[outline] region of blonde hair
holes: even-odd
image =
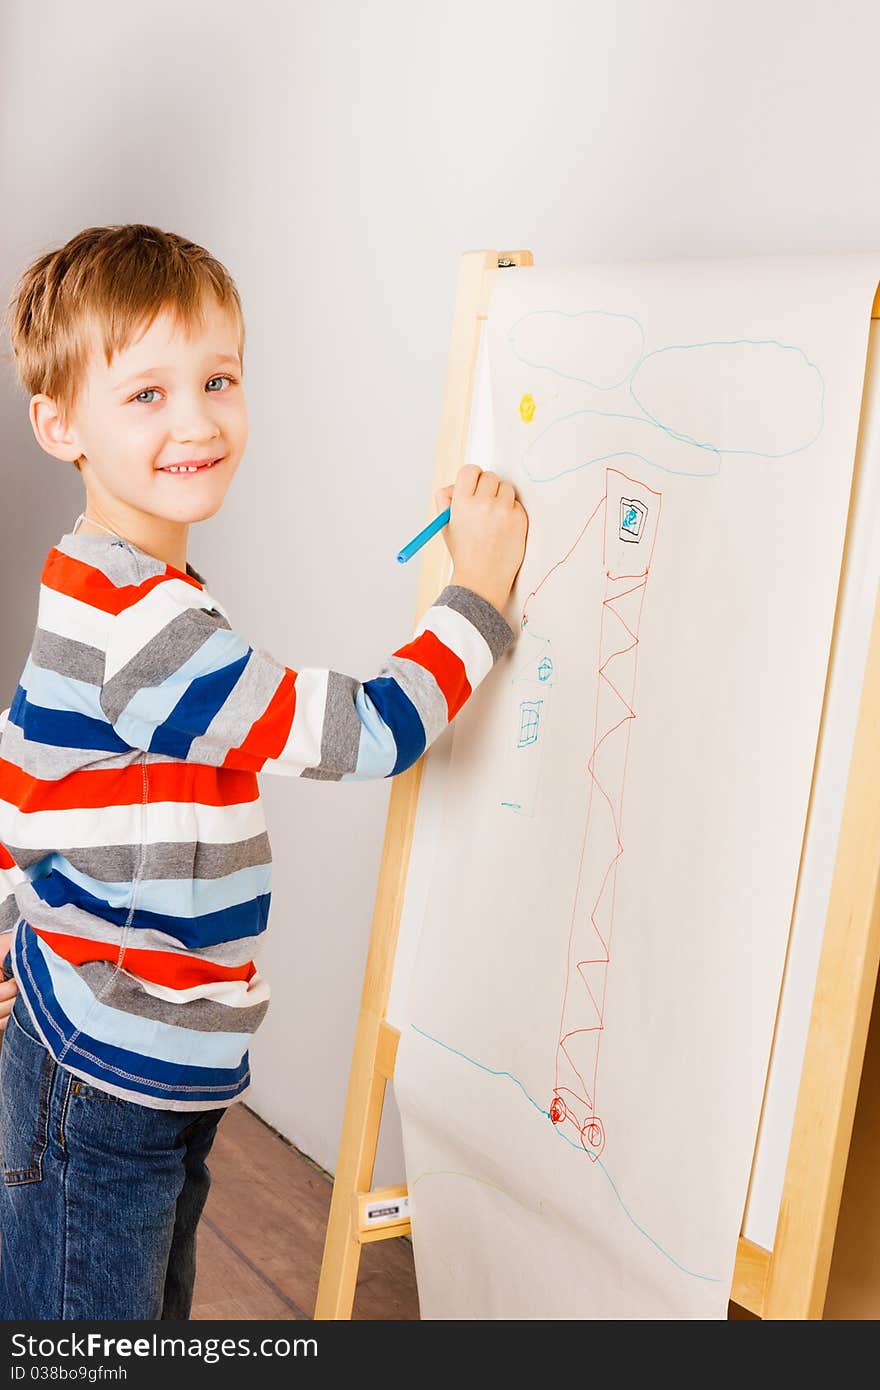
[[[23,271],[5,308],[2,320],[8,331],[19,385],[29,397],[43,392],[54,401],[65,426],[69,421],[84,380],[95,327],[109,368],[114,354],[125,349],[142,326],[145,332],[159,312],[169,309],[184,332],[203,322],[203,306],[209,294],[237,319],[242,367],[244,358],[245,326],[237,287],[224,266],[202,247],[174,233],[141,223],[84,228],[64,245],[40,256]]]

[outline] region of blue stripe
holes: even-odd
[[[158,684],[140,686],[114,721],[114,728],[134,746],[186,761],[193,739],[204,734],[226,702],[252,655],[254,650],[230,629],[217,629],[207,638],[193,655]],[[188,610],[194,614],[201,610]]]
[[[397,758],[397,748],[391,732],[379,717],[373,705],[360,686],[355,695],[356,711],[361,724],[356,767],[354,772],[343,774],[341,781],[370,779],[389,776]]]
[[[220,911],[245,903],[251,903],[263,893],[269,894],[271,883],[271,862],[227,872],[219,877],[140,879],[137,889],[137,901],[142,908],[170,917],[183,919]],[[33,882],[43,879],[55,870],[64,878],[79,886],[103,904],[115,906],[129,905],[132,893],[132,879],[105,882],[77,869],[61,852],[51,852],[25,871]]]
[[[74,966],[42,944],[37,937],[35,946],[40,952],[50,978],[58,1007],[76,1030],[87,1028],[89,1037],[104,1045],[124,1047],[132,1055],[145,1057],[177,1067],[190,1064],[195,1054],[201,1065],[226,1070],[231,1066],[237,1066],[251,1039],[251,1031],[239,1031],[239,1010],[229,1008],[230,1028],[207,1031],[189,1028],[183,1020],[175,1023],[146,1016],[102,1002],[93,992]],[[176,1005],[179,1012],[183,1014],[185,1005]]]
[[[194,679],[189,688],[174,707],[165,726],[158,726],[147,751],[161,753],[186,760],[193,739],[204,734],[232,692],[250,658],[250,651],[237,662]]]
[[[235,1097],[248,1084],[249,1054],[245,1052],[238,1066],[233,1068],[209,1068],[169,1064],[99,1042],[85,1034],[80,1034],[64,1057],[71,1065],[94,1078],[156,1099],[198,1101],[217,1104]],[[49,1043],[49,1049],[56,1061],[65,1044],[76,1031],[57,1003],[49,974],[29,923],[22,919],[13,944],[13,958],[21,990],[38,1026]]]
[[[249,901],[192,917],[171,916],[144,908],[135,910],[130,926],[135,929],[150,929],[162,932],[180,942],[186,949],[197,949],[225,942],[257,936],[266,929],[272,893],[264,893]],[[54,869],[50,873],[33,881],[32,886],[36,894],[50,907],[57,908],[70,904],[108,924],[122,928],[128,922],[129,908],[126,904],[114,907]]]
[[[390,677],[379,677],[363,683],[363,689],[386,724],[391,728],[398,751],[397,759],[389,775],[396,775],[411,766],[425,750],[426,738],[424,727],[416,708],[397,681]]]
[[[74,712],[41,707],[30,702],[23,687],[18,686],[7,720],[20,727],[24,736],[31,741],[52,746],[96,750],[114,753],[125,752],[130,746],[114,730],[105,718],[97,719]]]
[[[99,699],[101,686],[72,676],[62,675],[50,668],[37,665],[31,653],[27,659],[20,680],[29,700],[45,708],[84,714],[100,720],[103,716]]]

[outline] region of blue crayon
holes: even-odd
[[[448,507],[442,512],[410,541],[397,555],[398,562],[403,563],[407,561],[428,541],[449,522],[451,514],[451,507]]]

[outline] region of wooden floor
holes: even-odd
[[[200,1320],[238,1319],[307,1320],[313,1317],[331,1193],[330,1178],[243,1105],[237,1102],[221,1122],[208,1161],[213,1183],[198,1230],[197,1271],[191,1317]],[[411,1243],[402,1237],[364,1245],[353,1315],[356,1319],[419,1319],[419,1309]]]

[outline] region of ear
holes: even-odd
[[[37,441],[46,452],[63,461],[74,462],[81,456],[82,450],[71,429],[62,422],[55,401],[43,393],[32,396],[29,405],[29,418]]]

